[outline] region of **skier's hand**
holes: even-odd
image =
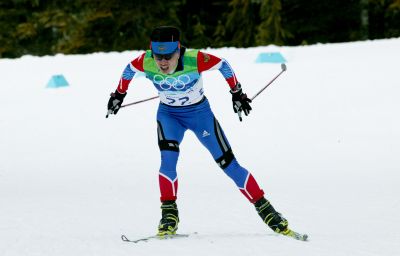
[[[249,103],[253,102],[248,98],[246,94],[242,92],[241,86],[240,83],[238,83],[235,88],[237,90],[232,91],[232,89],[230,92],[232,95],[233,109],[236,114],[237,112],[239,116],[239,120],[242,121],[241,115],[241,111],[243,111],[247,117],[248,113],[249,114],[252,109],[252,108]]]
[[[124,94],[119,93],[117,90],[115,92],[110,94],[110,98],[108,102],[107,109],[108,107],[108,112],[106,116],[107,119],[108,117],[108,115],[111,114],[117,114],[122,104],[123,100],[126,95],[126,93]]]

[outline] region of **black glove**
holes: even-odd
[[[107,119],[108,117],[108,115],[111,114],[117,114],[122,104],[123,100],[126,95],[126,93],[124,94],[119,93],[117,90],[115,92],[110,94],[110,100],[109,98],[107,109],[108,107],[108,112],[106,116]]]
[[[231,90],[233,105],[233,109],[236,114],[237,112],[239,116],[239,120],[242,121],[241,115],[241,111],[243,111],[247,117],[248,113],[249,114],[252,109],[249,103],[253,102],[248,98],[246,94],[242,92],[241,86],[239,82],[234,89],[237,89],[233,91]]]

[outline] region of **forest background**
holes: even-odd
[[[134,0],[62,0],[0,0],[0,58],[16,58],[26,54],[38,56],[60,54],[74,54],[147,49],[149,44],[149,36],[153,28],[160,25],[173,25],[179,27],[182,32],[182,44],[190,48],[249,47],[272,44],[289,46],[354,41],[398,37],[400,36],[400,0],[227,0],[205,1],[148,0],[144,1]]]

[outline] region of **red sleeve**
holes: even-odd
[[[117,89],[119,93],[124,94],[127,90],[131,81],[133,78],[136,72],[144,72],[143,64],[145,53],[143,53],[132,61],[127,66],[123,72],[121,77],[119,81]]]
[[[132,61],[131,62],[132,66],[138,70],[142,72],[144,72],[143,64],[145,55],[147,53],[144,53]]]
[[[209,70],[220,62],[221,60],[220,58],[213,55],[209,54],[199,51],[198,54],[197,59],[198,69],[199,73]]]
[[[209,54],[199,51],[198,54],[197,59],[198,69],[199,73],[209,70],[218,69],[224,77],[228,84],[231,89],[235,88],[236,84],[238,83],[235,75],[233,70],[227,62],[226,60],[220,58],[213,55]]]

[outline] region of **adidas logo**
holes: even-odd
[[[205,130],[204,129],[202,136],[202,137],[206,137],[210,135],[210,133]]]

